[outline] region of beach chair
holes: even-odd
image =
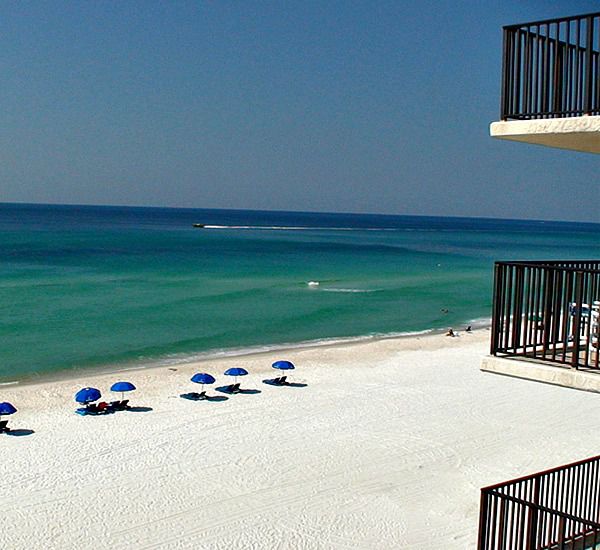
[[[282,376],[284,377],[279,378],[277,383],[280,385],[282,385],[286,384],[287,376]]]
[[[8,420],[3,420],[5,421],[0,421],[0,433],[5,433],[9,431],[9,430],[8,426],[7,428]]]
[[[84,416],[88,414],[94,414],[98,411],[95,404],[87,404],[86,406],[75,409],[75,413]]]
[[[93,403],[88,404],[84,409],[77,409],[79,414],[100,414],[108,412],[110,407],[109,403],[101,402],[97,404]],[[83,413],[79,412],[79,411],[83,411]]]

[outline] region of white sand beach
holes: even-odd
[[[166,367],[33,385],[0,387],[0,400],[10,400],[19,410],[9,421],[16,434],[0,436],[2,459],[0,489],[1,512],[0,547],[10,549],[179,549],[186,548],[303,549],[334,548],[386,549],[475,548],[480,487],[599,453],[600,445],[599,395],[479,372],[479,364],[488,347],[489,331],[484,329],[455,338],[433,335],[337,345],[206,361],[170,369]],[[74,391],[85,385],[98,387],[110,398],[108,386],[121,377],[138,385],[131,404],[153,410],[124,411],[95,418],[75,415]],[[197,389],[188,379],[198,370],[219,374],[232,365],[245,367],[252,374],[240,380],[243,387],[262,391],[256,394],[236,395],[223,402],[192,402],[178,396]],[[269,364],[277,358],[291,359],[297,366],[293,379],[306,387],[270,387],[261,381],[274,374]]]

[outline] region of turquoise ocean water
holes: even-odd
[[[493,260],[504,259],[600,258],[600,224],[589,224],[419,217],[180,209],[55,206],[0,204],[0,380],[11,381],[68,369],[128,365],[153,365],[190,359],[203,354],[337,338],[393,334],[461,326],[490,316]],[[193,229],[193,222],[217,227]]]

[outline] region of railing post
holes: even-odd
[[[546,268],[544,271],[544,287],[543,310],[543,339],[542,343],[543,347],[542,352],[544,360],[546,357],[551,338],[551,332],[553,320],[553,313],[552,308],[554,288],[555,269]]]
[[[489,499],[487,493],[482,488],[480,499],[480,513],[479,524],[478,543],[477,550],[487,550],[487,531],[488,521]]]
[[[503,42],[502,65],[502,73],[501,96],[500,104],[501,106],[501,120],[507,120],[508,111],[507,106],[508,93],[507,92],[508,81],[507,70],[509,65],[507,57],[508,57],[508,44],[509,30],[505,28],[503,31]]]
[[[491,355],[496,355],[498,348],[499,331],[500,321],[499,317],[500,299],[500,291],[501,271],[502,267],[499,263],[495,263],[494,270],[493,295],[492,314],[492,321],[491,330],[492,334],[490,352]]]
[[[534,481],[534,489],[532,497],[532,504],[537,505],[529,507],[527,536],[526,541],[526,550],[537,550],[537,532],[539,516],[539,510],[536,506],[539,504],[540,478],[536,477]]]
[[[559,532],[558,536],[559,550],[565,550],[565,518],[561,516],[559,522]]]
[[[581,320],[583,305],[583,273],[579,270],[575,275],[575,313],[573,323],[573,342],[571,362],[571,367],[577,369],[579,365],[579,360],[581,332]],[[563,314],[569,314],[568,311]]]
[[[592,112],[592,80],[593,70],[592,59],[593,37],[593,18],[589,16],[586,20],[586,32],[585,61],[586,67],[585,74],[586,81],[584,103],[585,114],[589,116]]]

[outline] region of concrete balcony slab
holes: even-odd
[[[486,356],[482,358],[480,369],[482,371],[525,379],[586,391],[600,393],[600,373],[572,369],[561,366],[555,366],[520,358],[513,358],[490,356]]]
[[[581,116],[577,117],[523,120],[498,121],[490,124],[490,135],[495,138],[528,143],[550,147],[585,152],[600,153],[600,116]]]

